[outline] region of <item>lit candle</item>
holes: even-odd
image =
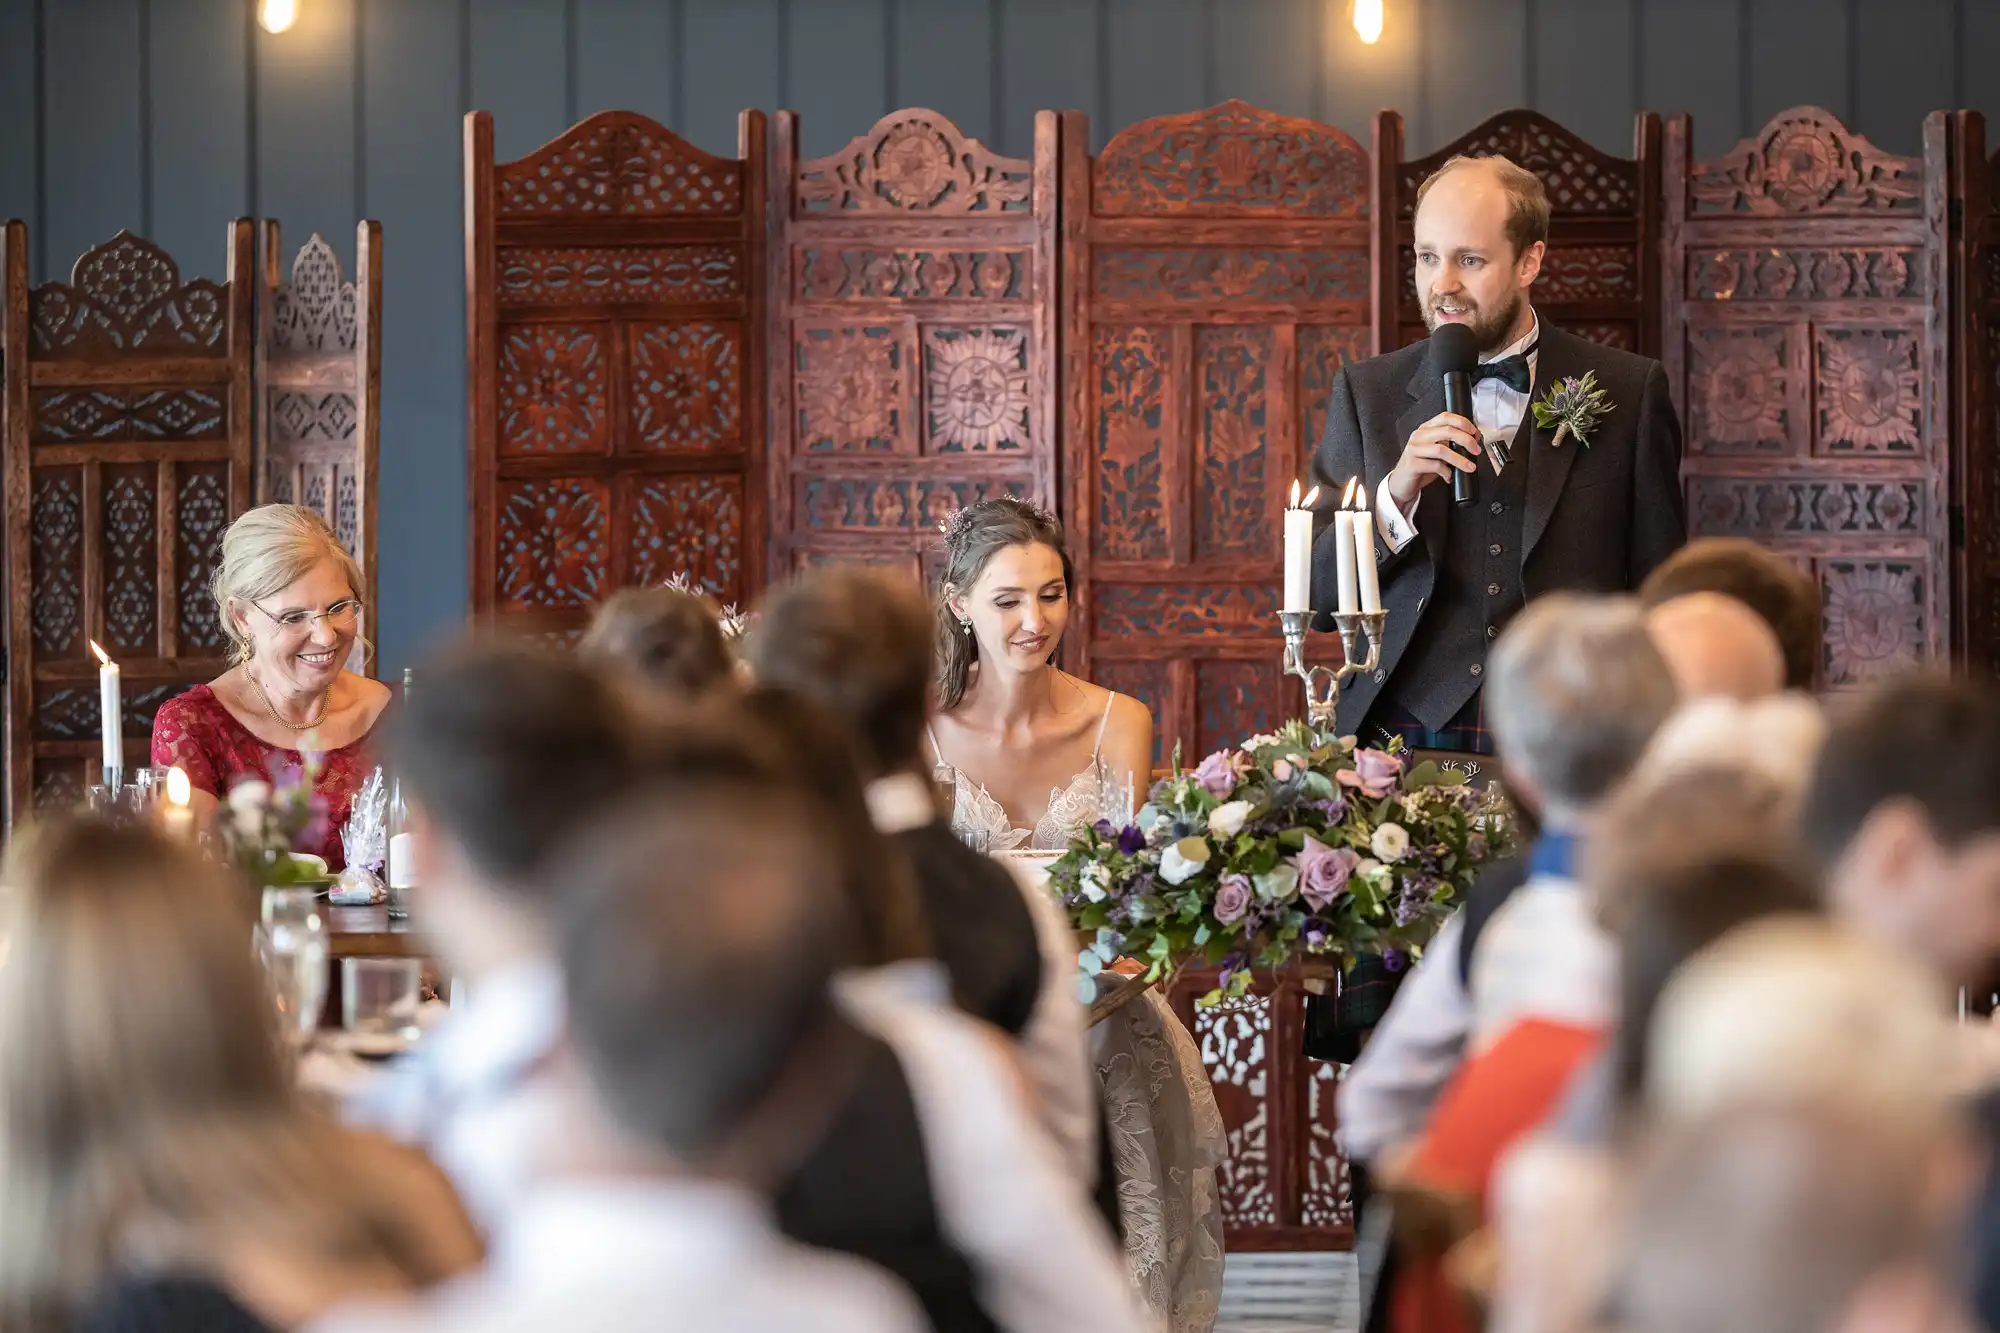
[[[1284,515],[1284,570],[1282,611],[1309,611],[1312,549],[1312,514],[1309,507],[1317,493],[1317,487],[1301,502],[1299,483],[1295,481],[1291,488],[1289,504]]]
[[[107,786],[118,780],[111,776],[122,772],[122,717],[120,668],[94,640],[88,644],[100,662],[100,690],[102,761]]]
[[[169,771],[166,784],[166,800],[161,816],[163,829],[172,838],[183,841],[192,841],[194,814],[191,808],[192,787],[191,782],[182,768],[176,764]]]
[[[1374,518],[1366,502],[1366,490],[1357,487],[1357,511],[1355,517],[1354,536],[1359,576],[1359,594],[1361,609],[1364,613],[1382,611],[1377,561]]]
[[[1341,506],[1335,515],[1335,540],[1338,581],[1338,611],[1343,614],[1353,614],[1358,608],[1357,594],[1356,549],[1354,530],[1358,517],[1351,510],[1358,483],[1351,479],[1343,493]]]

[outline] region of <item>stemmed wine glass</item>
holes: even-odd
[[[328,931],[312,887],[271,887],[263,892],[257,939],[258,953],[269,975],[273,998],[285,1037],[295,1048],[304,1048],[318,1027],[328,988]]]

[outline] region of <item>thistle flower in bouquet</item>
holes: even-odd
[[[1095,932],[1079,963],[1094,969],[1123,956],[1141,959],[1155,978],[1181,966],[1221,966],[1222,982],[1204,1001],[1244,994],[1253,968],[1280,966],[1301,953],[1334,956],[1348,964],[1365,955],[1417,954],[1468,891],[1480,866],[1506,848],[1510,833],[1502,807],[1465,784],[1464,777],[1426,763],[1411,769],[1399,748],[1372,750],[1296,723],[1205,757],[1191,772],[1179,767],[1157,784],[1130,827],[1102,823],[1081,833],[1050,869],[1050,880],[1080,931]]]
[[[214,835],[224,858],[254,885],[265,888],[303,882],[316,878],[309,865],[293,858],[295,846],[322,841],[330,828],[327,804],[314,788],[322,765],[319,753],[302,748],[300,764],[272,763],[269,780],[245,779],[232,786],[215,820]]]

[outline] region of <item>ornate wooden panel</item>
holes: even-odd
[[[1305,992],[1291,972],[1259,977],[1246,999],[1202,1011],[1194,1002],[1217,983],[1216,971],[1183,974],[1168,993],[1169,1002],[1196,1037],[1225,1125],[1230,1155],[1216,1173],[1230,1250],[1323,1250],[1351,1245],[1353,1223],[1347,1167],[1335,1143],[1337,1087],[1345,1067],[1303,1056]]]
[[[356,273],[353,281],[344,281],[338,256],[324,239],[315,233],[292,260],[286,277],[280,223],[262,221],[258,332],[258,452],[256,501],[303,504],[323,515],[361,566],[370,607],[378,604],[376,505],[380,394],[382,231],[379,222],[363,221],[356,228]],[[357,649],[352,668],[366,671],[367,657]]]
[[[894,111],[829,157],[800,160],[798,115],[780,111],[775,121],[778,240],[772,258],[773,346],[786,348],[787,364],[772,382],[774,454],[769,490],[777,563],[783,569],[835,559],[890,564],[921,574],[943,513],[986,495],[1015,494],[1055,504],[1056,116],[1038,114],[1033,159],[999,158],[934,111]]]
[[[1380,187],[1369,151],[1337,129],[1231,102],[1198,113],[1146,121],[1122,131],[1093,159],[1084,115],[1062,115],[1064,514],[1081,587],[1070,661],[1093,679],[1146,701],[1157,717],[1160,761],[1179,744],[1190,762],[1209,749],[1266,730],[1299,710],[1298,688],[1279,673],[1280,515],[1292,480],[1303,476],[1338,365],[1376,351],[1371,253],[1380,246]],[[1235,1013],[1192,1015],[1192,999],[1214,983],[1193,978],[1174,1000],[1195,1027],[1222,1103],[1233,1149],[1222,1182],[1232,1248],[1328,1249],[1347,1243],[1343,1169],[1331,1152],[1331,1086],[1299,1054],[1302,997],[1292,985]],[[1313,646],[1322,661],[1340,651],[1331,637]]]
[[[1951,243],[1954,302],[1951,363],[1953,439],[1950,523],[1954,546],[1952,651],[1974,669],[2000,678],[2000,436],[2000,416],[1995,409],[1996,394],[2000,394],[2000,191],[2000,154],[1988,158],[1983,114],[1959,111],[1951,119],[1951,151],[1953,163],[1954,228]]]
[[[1093,159],[1082,113],[1062,116],[1064,387],[1064,514],[1079,578],[1081,628],[1068,647],[1076,669],[1147,701],[1157,718],[1158,761],[1245,737],[1296,711],[1299,699],[1278,672],[1279,519],[1291,482],[1304,475],[1335,369],[1376,349],[1371,326],[1372,167],[1369,151],[1338,129],[1229,102],[1202,112],[1146,121],[1122,131]]]
[[[495,165],[491,115],[473,112],[465,122],[474,614],[529,631],[569,639],[601,598],[623,585],[658,582],[682,570],[723,602],[742,602],[762,583],[764,564],[766,123],[762,112],[745,111],[739,119],[739,158],[711,157],[644,116],[619,111],[594,115],[523,159]]]
[[[1397,347],[1427,337],[1415,293],[1412,267],[1413,225],[1418,187],[1453,155],[1504,156],[1542,178],[1552,204],[1551,232],[1541,274],[1532,292],[1537,308],[1556,325],[1591,340],[1653,356],[1659,356],[1661,120],[1656,113],[1640,113],[1634,125],[1634,157],[1625,160],[1602,153],[1546,116],[1525,109],[1501,112],[1429,156],[1396,164],[1396,241],[1392,259],[1381,268],[1385,288],[1392,295]],[[1386,110],[1378,114],[1377,145],[1393,145],[1400,160],[1403,128],[1400,114]]]
[[[158,247],[125,231],[79,257],[68,280],[30,288],[26,227],[11,221],[4,231],[4,397],[1,401],[9,588],[6,811],[10,823],[39,806],[74,804],[98,770],[100,725],[96,665],[87,643],[94,638],[122,665],[126,763],[145,763],[153,714],[163,700],[225,669],[225,640],[207,591],[225,528],[250,502],[253,433],[252,234],[248,219],[228,226],[227,281],[183,280],[173,259]]]
[[[1947,323],[1947,116],[1926,119],[1921,157],[1887,155],[1823,110],[1787,110],[1716,160],[1694,161],[1689,118],[1677,116],[1666,127],[1666,365],[1682,414],[1690,532],[1751,536],[1788,555],[1817,575],[1825,602],[1824,682],[1831,687],[1856,686],[1944,654],[1953,630],[1947,499],[1951,482],[1948,398],[1950,339]]]

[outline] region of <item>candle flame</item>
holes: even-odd
[[[1300,507],[1308,509],[1312,508],[1316,501],[1320,488],[1316,485],[1305,495]]]
[[[1358,478],[1350,478],[1343,493],[1340,508],[1347,509],[1355,506],[1360,485]]]
[[[1295,479],[1290,487],[1288,507],[1294,509],[1300,508],[1301,488],[1299,482]]]
[[[102,665],[111,665],[111,660],[106,652],[92,639],[88,645]]]
[[[175,807],[187,807],[191,802],[192,788],[190,780],[182,768],[176,764],[169,771],[166,784],[167,800]]]

